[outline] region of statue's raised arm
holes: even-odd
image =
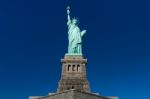
[[[67,9],[67,17],[68,19],[67,26],[70,22],[71,24],[70,12],[70,6],[68,6]]]

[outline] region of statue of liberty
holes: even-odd
[[[78,20],[75,18],[71,19],[70,16],[70,8],[68,5],[67,10],[67,14],[68,20],[67,24],[68,28],[68,41],[69,39],[68,48],[68,54],[72,54],[70,55],[74,54],[73,55],[77,54],[81,55],[82,53],[82,38],[83,36],[86,32],[86,30],[80,31],[80,27],[79,29],[77,22],[78,24]]]

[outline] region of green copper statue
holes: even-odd
[[[68,28],[68,38],[69,42],[68,47],[68,53],[66,54],[73,55],[77,55],[75,54],[79,55],[82,55],[82,38],[83,36],[86,32],[86,30],[80,31],[80,29],[77,24],[78,22],[78,20],[76,18],[72,19],[70,17],[70,8],[68,5],[67,10],[67,14],[68,20],[67,24]]]

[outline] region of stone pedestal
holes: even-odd
[[[87,59],[84,59],[83,55],[64,55],[66,56],[62,59],[61,60],[62,66],[62,70],[61,81],[60,79],[58,87],[57,92],[60,93],[67,90],[73,89],[83,92],[90,92],[89,82],[88,81],[86,77],[86,67]]]
[[[86,59],[81,55],[65,55],[65,56],[62,60],[61,58],[62,67],[62,71],[61,78],[58,85],[57,93],[49,93],[49,95],[47,96],[30,96],[29,99],[118,99],[118,97],[105,97],[95,93],[91,93],[89,83],[86,77],[86,67],[87,59]]]

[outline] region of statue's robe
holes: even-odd
[[[81,52],[81,48],[78,47],[81,47],[82,38],[80,29],[77,25],[73,25],[70,21],[70,23],[68,23],[68,37],[69,41],[68,52],[71,53],[80,53]]]

